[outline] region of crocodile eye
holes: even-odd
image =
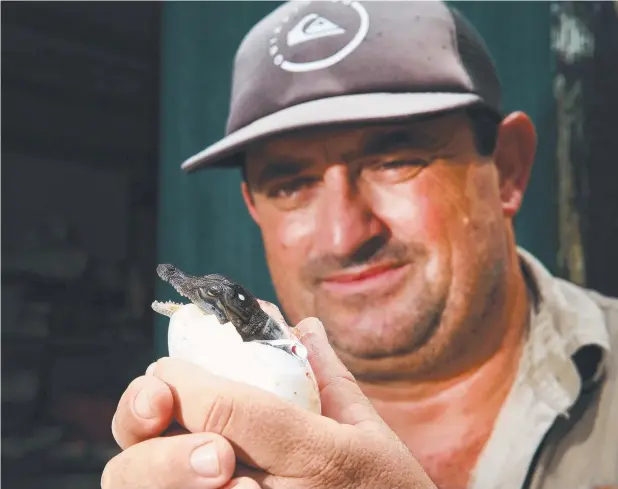
[[[241,294],[238,294],[238,298],[242,301],[246,300],[245,299],[245,296]]]
[[[207,289],[207,294],[212,297],[215,297],[216,295],[214,290],[212,289]]]

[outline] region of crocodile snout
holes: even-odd
[[[173,276],[177,274],[180,271],[176,267],[170,264],[159,264],[156,269],[157,273],[162,280],[169,282]]]

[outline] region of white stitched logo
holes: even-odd
[[[342,34],[344,34],[345,30],[329,20],[314,13],[309,13],[288,32],[287,39],[287,45],[292,46],[315,39]]]
[[[366,37],[369,27],[369,17],[367,11],[358,1],[344,0],[331,0],[332,2],[341,4],[349,13],[353,13],[358,19],[358,27],[350,40],[343,46],[335,52],[319,59],[305,62],[294,62],[287,59],[280,44],[282,40],[280,35],[285,25],[298,10],[309,2],[298,2],[298,6],[274,29],[274,35],[270,40],[269,52],[275,65],[286,71],[293,72],[307,72],[326,68],[334,65],[342,60],[355,50]],[[285,39],[285,46],[289,48],[320,39],[346,34],[346,30],[331,19],[317,13],[313,12],[307,14],[289,30]]]

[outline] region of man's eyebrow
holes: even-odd
[[[443,146],[448,143],[449,138],[443,134],[433,134],[423,131],[411,129],[396,129],[398,130],[387,131],[369,135],[362,141],[360,149],[362,155],[375,155],[398,149],[406,148],[411,149],[436,149]]]

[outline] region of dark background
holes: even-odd
[[[234,51],[247,30],[278,2],[2,2],[2,486],[7,489],[83,489],[99,487],[100,470],[116,451],[109,427],[118,399],[127,384],[155,358],[165,354],[165,321],[153,318],[151,300],[173,298],[171,290],[157,281],[154,271],[157,262],[172,262],[196,274],[220,272],[242,282],[262,298],[276,302],[263,258],[259,233],[244,210],[238,190],[239,175],[222,170],[187,176],[178,169],[182,161],[222,135],[227,111],[230,71]],[[517,227],[519,243],[537,255],[553,273],[618,297],[618,198],[614,192],[618,181],[616,118],[618,111],[618,15],[613,2],[456,2],[487,39],[504,83],[507,109],[527,111],[536,124],[540,140],[536,164]]]
[[[153,331],[150,304],[153,299],[157,220],[161,4],[112,2],[2,2],[2,488],[99,488],[100,470],[115,450],[109,426],[118,398],[131,379],[142,374],[153,357]]]

